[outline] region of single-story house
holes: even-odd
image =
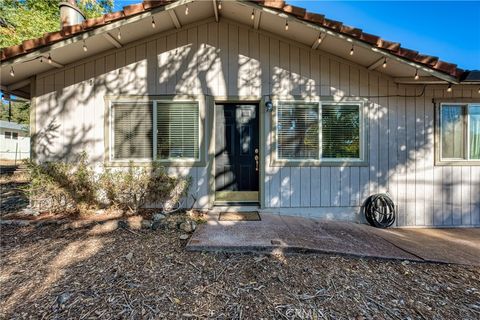
[[[195,208],[206,209],[225,204],[254,205],[264,212],[359,221],[363,201],[371,194],[389,192],[397,207],[396,226],[480,226],[480,72],[462,70],[455,65],[343,24],[278,0],[252,1],[181,1],[149,1],[124,7],[121,11],[85,20],[71,4],[62,4],[62,29],[2,50],[1,59],[2,90],[31,100],[31,133],[33,141],[33,157],[38,161],[71,159],[73,155],[86,149],[92,163],[99,167],[126,167],[130,161],[139,166],[161,163],[173,174],[191,176]]]
[[[0,120],[0,160],[15,160],[28,159],[30,156],[30,142],[29,131],[28,126],[16,123],[3,120]]]

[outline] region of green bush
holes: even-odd
[[[94,172],[88,164],[87,155],[84,151],[76,157],[74,161],[70,163],[62,162],[49,162],[37,164],[32,161],[27,162],[27,166],[29,170],[30,184],[27,190],[31,199],[32,205],[40,210],[59,211],[71,209],[77,210],[81,208],[95,207],[97,205],[96,196],[98,187],[96,181]]]
[[[127,209],[135,211],[147,204],[162,204],[164,209],[168,210],[172,207],[187,195],[190,184],[190,178],[182,178],[172,177],[168,175],[163,167],[155,165],[151,168],[135,167],[131,162],[126,170],[118,169],[106,169],[101,175],[99,179],[100,188],[109,204],[123,209]]]
[[[162,205],[164,209],[168,211],[187,195],[190,184],[190,177],[170,177],[162,166],[154,165],[150,168],[146,167],[135,167],[131,162],[127,168],[104,169],[102,173],[96,174],[89,164],[87,154],[83,152],[77,156],[73,162],[49,162],[37,164],[32,161],[28,162],[30,183],[27,189],[33,207],[41,211],[50,211],[54,212],[69,211],[79,212],[105,206],[115,207],[125,210],[136,211],[147,204]]]

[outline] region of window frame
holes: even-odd
[[[19,136],[18,132],[11,132],[11,139],[14,140],[18,140]]]
[[[4,134],[4,138],[10,140],[12,139],[12,132],[10,131],[5,131]],[[8,133],[8,138],[7,136]]]
[[[108,122],[107,127],[108,137],[105,142],[109,144],[105,151],[109,154],[106,158],[107,165],[116,166],[123,166],[129,163],[141,166],[148,166],[157,163],[166,166],[200,166],[204,165],[205,159],[205,154],[203,148],[203,143],[202,104],[200,99],[178,99],[172,98],[170,99],[161,97],[161,98],[138,99],[130,98],[119,98],[107,99]],[[198,158],[178,158],[158,159],[157,156],[157,112],[158,104],[194,104],[198,109]],[[140,104],[152,104],[152,158],[136,158],[114,159],[114,143],[115,139],[114,126],[114,105],[123,103]]]
[[[275,109],[272,113],[273,135],[273,143],[271,159],[271,166],[328,166],[368,166],[367,152],[368,142],[366,132],[368,132],[368,124],[366,120],[365,113],[364,102],[356,100],[344,100],[340,101],[326,100],[301,100],[297,99],[293,100],[283,99],[273,101]],[[319,144],[318,159],[286,159],[278,157],[278,106],[283,103],[292,104],[315,104],[318,106],[319,136]],[[359,110],[359,124],[360,150],[359,158],[322,158],[322,119],[323,105],[357,105]]]
[[[436,111],[436,119],[435,123],[436,133],[435,135],[436,139],[435,144],[436,150],[435,165],[469,165],[467,166],[476,165],[480,165],[480,159],[470,159],[470,108],[473,106],[480,106],[480,102],[471,101],[459,102],[453,102],[445,101],[440,103]],[[464,106],[462,114],[463,118],[462,121],[465,127],[463,131],[463,140],[464,158],[443,158],[442,141],[442,108],[445,106]]]

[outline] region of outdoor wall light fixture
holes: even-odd
[[[320,33],[318,37],[318,44],[321,44],[323,39],[322,38],[322,34]]]
[[[266,101],[265,106],[267,112],[272,112],[273,110],[273,103],[269,100],[270,101]]]

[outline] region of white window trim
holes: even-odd
[[[108,105],[109,111],[109,120],[108,118],[109,126],[109,141],[108,145],[109,149],[109,161],[112,163],[126,163],[131,162],[148,164],[153,162],[160,163],[177,163],[181,164],[186,163],[195,163],[200,162],[202,158],[201,136],[201,121],[200,102],[197,100],[172,100],[164,99],[138,100],[121,99],[117,100],[110,100]],[[195,104],[198,109],[198,158],[179,158],[157,159],[157,112],[158,104]],[[152,158],[132,158],[114,159],[114,143],[115,139],[114,130],[114,104],[120,104],[122,103],[127,103],[152,104],[152,134],[153,138]]]
[[[275,137],[273,155],[273,164],[288,164],[297,165],[306,164],[314,166],[317,165],[365,165],[367,160],[366,157],[366,148],[367,144],[366,133],[365,110],[363,101],[333,101],[329,100],[323,101],[293,100],[275,100],[274,103],[275,108],[274,123],[274,129]],[[287,104],[295,104],[318,105],[319,137],[319,158],[292,159],[278,158],[278,109],[279,105],[284,103]],[[360,154],[359,158],[322,158],[322,117],[323,105],[357,105],[359,109],[360,123],[359,133],[360,139]]]
[[[465,163],[476,164],[480,162],[480,159],[470,159],[470,109],[473,105],[478,106],[480,105],[480,102],[441,102],[439,108],[437,125],[438,127],[438,154],[439,164],[458,163],[456,164]],[[463,115],[463,121],[465,125],[465,131],[463,136],[464,158],[443,158],[442,141],[442,108],[445,106],[466,106],[467,113]]]

